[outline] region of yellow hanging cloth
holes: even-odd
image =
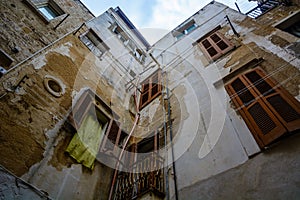
[[[102,125],[98,121],[93,115],[87,114],[77,132],[72,139],[66,150],[70,155],[80,163],[89,168],[92,169],[94,168],[94,162],[97,154],[99,150],[99,146],[101,141]]]

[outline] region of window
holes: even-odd
[[[12,64],[13,60],[11,57],[2,50],[0,48],[0,67],[5,69],[9,69],[10,65]]]
[[[119,39],[126,45],[128,43],[129,39],[128,37],[122,29],[121,27],[115,24],[116,25],[113,25],[112,31],[116,34]]]
[[[159,70],[155,72],[144,81],[142,83],[141,97],[140,104],[140,109],[141,109],[151,102],[154,99],[161,93],[162,87],[160,83],[161,79],[161,71]]]
[[[66,150],[77,162],[81,163],[85,166],[89,168],[93,169],[95,159],[98,153],[107,153],[115,150],[118,146],[122,146],[123,139],[128,135],[120,129],[120,124],[112,118],[117,115],[112,112],[108,106],[98,97],[91,91],[87,90],[79,99],[74,107],[70,116],[69,115],[69,120],[72,125],[77,131],[73,137],[69,145]]]
[[[53,9],[48,5],[43,5],[45,6],[38,7],[38,10],[49,20],[53,19],[58,16],[60,15]]]
[[[100,58],[105,52],[109,50],[109,48],[100,38],[91,28],[86,34],[80,37],[81,40],[96,56]]]
[[[24,2],[32,8],[47,22],[55,18],[64,14],[66,13],[53,1],[55,0],[24,0]]]
[[[300,105],[298,101],[290,95],[290,94],[277,84],[259,68],[257,68],[246,73],[240,75],[228,84],[226,85],[226,89],[238,111],[241,115],[261,148],[269,144],[287,132],[291,132],[300,128]]]
[[[215,31],[204,37],[204,38],[197,41],[200,47],[204,52],[204,53],[209,59],[213,61],[217,59],[235,47],[222,35],[222,34],[217,31]]]
[[[134,54],[138,61],[140,62],[144,62],[145,57],[142,50],[140,49],[135,49]]]
[[[294,15],[288,18],[288,19],[281,23],[276,26],[276,28],[278,28],[293,35],[297,37],[300,37],[300,12],[299,12]]]
[[[188,22],[184,25],[173,32],[173,36],[177,38],[178,39],[179,39],[185,35],[189,34],[191,32],[198,27],[196,26],[198,25],[196,25],[194,20],[192,20]]]

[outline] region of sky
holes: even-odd
[[[144,36],[150,44],[152,44],[159,39],[164,35],[176,27],[184,21],[189,17],[198,11],[213,0],[81,0],[95,16],[99,16],[111,7],[114,8],[119,6],[126,15],[136,27]],[[235,2],[238,4],[242,12],[244,12],[256,6],[256,2],[248,2],[248,0],[216,0],[236,10]]]

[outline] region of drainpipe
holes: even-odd
[[[122,158],[123,154],[125,150],[125,148],[134,131],[138,121],[139,117],[139,100],[137,96],[137,86],[135,92],[136,104],[136,108],[137,112],[135,116],[135,119],[134,124],[123,146],[118,159],[116,164],[115,167],[113,180],[111,186],[108,200],[111,200],[115,182],[116,182],[117,175],[119,166],[120,166],[120,162]],[[137,80],[137,84],[135,85],[138,85],[139,81],[139,77]]]
[[[164,114],[164,122],[163,126],[164,130],[164,138],[165,152],[166,156],[165,157],[167,163],[168,159],[168,155],[167,151],[168,153],[167,142],[167,131],[166,120],[166,116],[165,112],[166,114],[164,103],[164,101],[162,101]],[[168,171],[168,167],[166,166],[165,170],[165,174],[164,174],[165,176],[166,188],[165,192],[166,190],[166,199],[168,200],[170,199],[169,194],[169,188]],[[163,73],[164,78],[165,82],[164,80],[164,85],[166,85],[167,79],[167,74],[165,73]]]
[[[173,134],[172,125],[170,105],[170,98],[168,85],[168,81],[166,81],[166,88],[168,104],[168,117],[170,133],[171,150],[172,155],[172,159],[173,163],[172,164],[174,176],[174,181],[175,195],[175,199],[178,200],[178,196],[177,181],[177,176],[174,155],[173,140]]]
[[[175,199],[178,200],[178,195],[177,180],[177,176],[174,156],[173,139],[172,121],[171,118],[170,102],[169,91],[167,77],[167,72],[163,72],[165,73],[166,81],[166,85],[165,83],[167,97],[168,105],[168,117],[170,133],[171,150],[172,156],[172,165],[174,176],[174,183],[175,195]],[[160,64],[152,54],[150,54],[151,58],[154,60],[157,65],[161,66]],[[167,178],[166,181],[168,180]],[[168,174],[168,171],[167,172]]]

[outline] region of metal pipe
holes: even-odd
[[[12,71],[16,69],[19,66],[23,64],[27,61],[31,59],[35,56],[48,48],[52,46],[69,35],[71,34],[79,28],[77,28],[67,33],[61,37],[56,40],[52,42],[48,45],[37,51],[31,55],[15,65],[16,66],[11,67],[8,71],[7,69],[6,75],[7,74]]]
[[[235,4],[240,14],[241,13],[242,13],[237,3],[235,1]]]
[[[110,200],[112,199],[113,188],[117,177],[118,169],[120,164],[120,160],[121,160],[126,146],[128,142],[131,137],[136,126],[139,118],[139,102],[140,98],[137,98],[137,90],[135,90],[135,96],[137,104],[136,105],[137,112],[135,116],[135,119],[134,124],[123,146],[115,167],[113,180],[111,186],[110,190],[109,199]],[[139,80],[138,78],[137,83],[138,85]]]
[[[68,13],[55,27],[52,29],[56,30],[58,27],[60,25],[68,18],[70,14]]]
[[[163,126],[164,130],[164,138],[165,152],[166,156],[165,159],[167,163],[168,161],[168,155],[167,151],[168,153],[167,142],[167,131],[166,120],[166,116],[165,112],[166,114],[164,103],[164,101],[162,101],[164,114],[163,113],[164,117],[164,122]],[[170,199],[169,194],[169,187],[168,172],[167,168],[168,168],[166,164],[165,178],[166,182],[165,185],[166,183],[166,199],[168,200]],[[163,85],[166,85],[167,78],[166,73],[164,73],[165,77],[165,82],[164,82],[165,84]]]
[[[168,104],[168,117],[170,133],[171,150],[172,155],[172,159],[173,163],[172,164],[174,176],[174,183],[175,195],[175,199],[178,200],[178,196],[177,181],[176,167],[175,164],[174,156],[173,139],[172,123],[171,116],[170,103],[169,90],[168,85],[168,81],[166,81],[166,88]]]

